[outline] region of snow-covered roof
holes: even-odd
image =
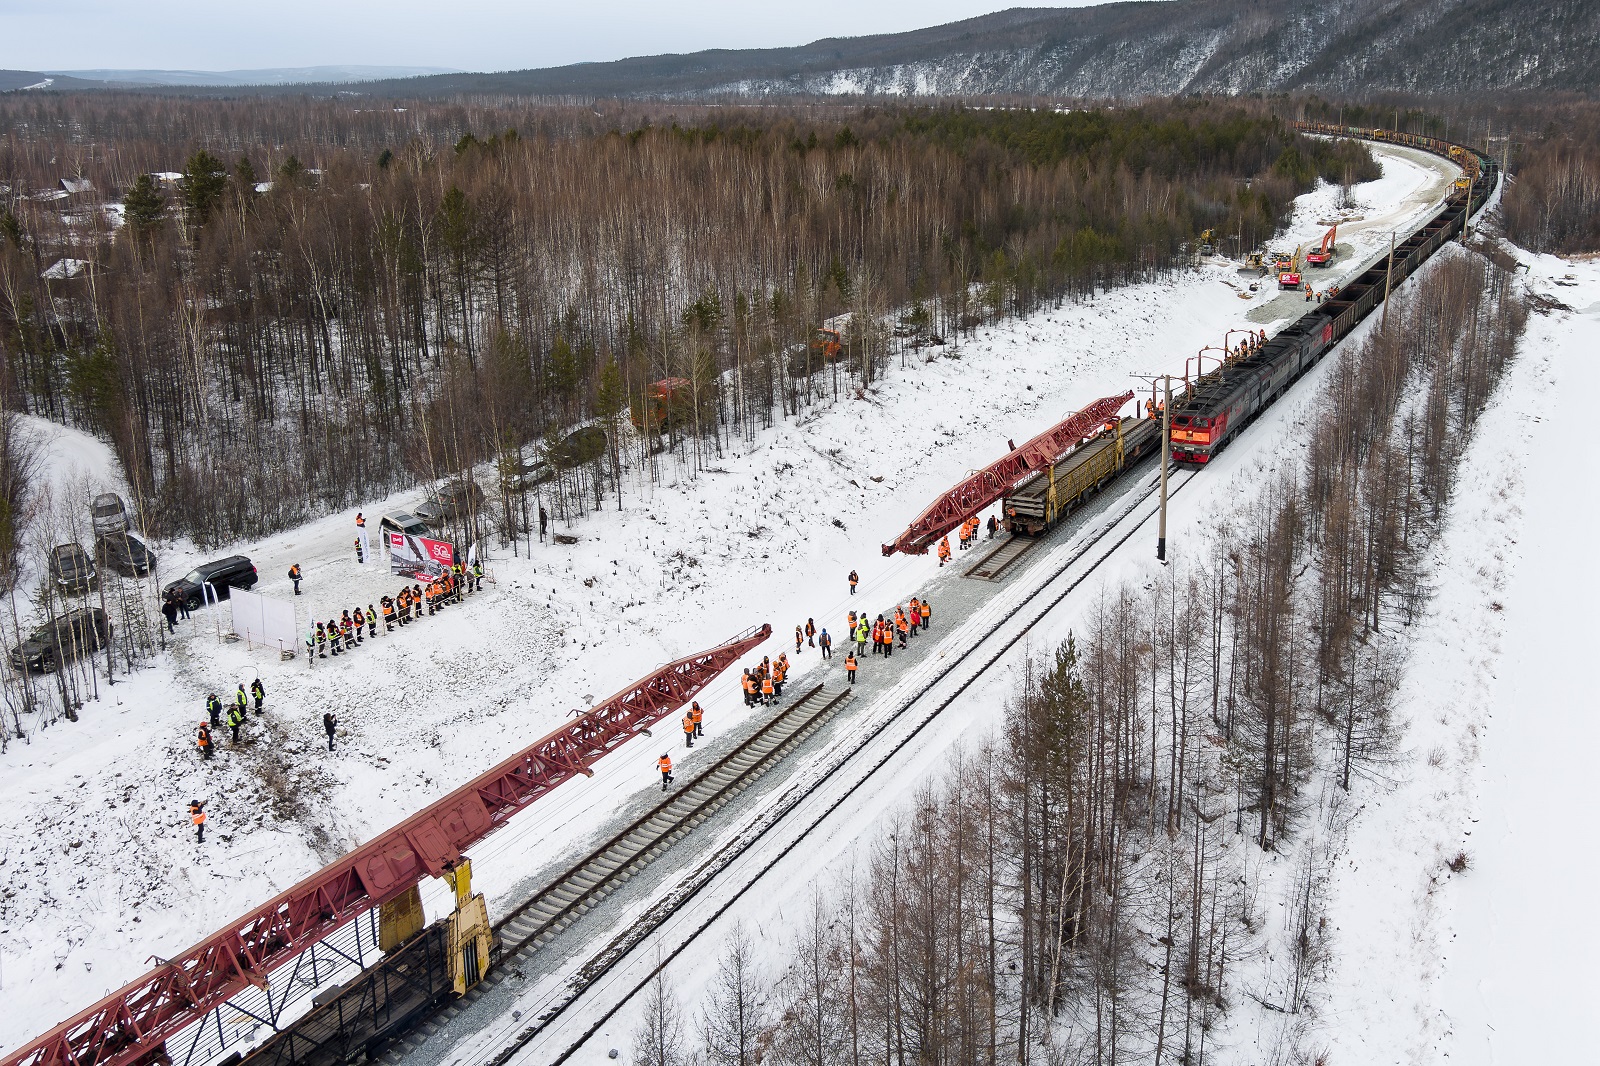
[[[263,194],[269,192],[273,186],[273,182],[269,181],[255,183],[254,188],[255,192]]]
[[[84,273],[90,266],[89,261],[67,257],[60,260],[42,272],[41,277],[50,280],[64,280],[77,277]]]
[[[87,178],[77,179],[61,178],[60,183],[64,191],[70,194],[80,194],[95,191],[92,182]]]
[[[165,185],[170,185],[177,184],[182,178],[181,172],[151,172],[149,177]]]

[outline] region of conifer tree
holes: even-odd
[[[124,201],[124,219],[134,237],[144,237],[158,228],[162,221],[166,206],[165,198],[149,173],[140,174]]]
[[[206,149],[199,149],[187,160],[180,185],[184,204],[191,220],[198,225],[203,225],[214,210],[227,186],[228,174],[224,165]]]

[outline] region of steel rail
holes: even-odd
[[[572,1005],[744,852],[782,823],[785,817],[904,716],[914,705],[995,640],[1000,631],[997,625],[986,636],[959,652],[846,751],[838,751],[810,785],[796,787],[762,817],[762,825],[728,843],[697,870],[689,883],[655,903],[568,980],[557,999],[498,1053],[484,1061],[490,1066],[504,1066],[523,1048],[558,1020]],[[1102,551],[1085,570],[1029,618],[947,696],[929,710],[899,740],[716,909],[642,979],[615,1002],[549,1065],[560,1066],[650,981],[815,830],[994,665],[1155,515],[1154,509]],[[1011,620],[1053,586],[1158,490],[1150,485],[1006,612],[1001,623]],[[1193,471],[1169,492],[1169,499],[1189,484],[1198,473]]]
[[[719,646],[668,663],[464,785],[189,948],[1,1059],[0,1066],[130,1066],[166,1058],[166,1040],[204,1023],[211,1011],[253,988],[269,988],[272,973],[366,912],[406,893],[425,878],[453,868],[466,848],[499,828],[514,815],[575,775],[592,775],[589,765],[680,707],[738,658],[771,635],[770,624],[746,631]]]

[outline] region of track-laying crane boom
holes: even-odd
[[[971,475],[943,494],[921,514],[895,542],[881,546],[883,555],[888,556],[897,551],[922,555],[941,537],[1004,496],[1029,475],[1057,462],[1079,443],[1099,430],[1134,394],[1130,391],[1121,395],[1101,398],[1019,447],[1015,447],[1003,458]]]

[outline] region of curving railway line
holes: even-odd
[[[453,1056],[458,1062],[564,1062],[641,988],[853,798],[1156,514],[1149,461],[1129,465],[1120,496],[1058,543],[1013,537],[968,569],[969,576],[1008,581],[1002,594],[983,602],[939,646],[939,653],[913,663],[886,694],[847,719],[837,714],[851,693],[818,686],[800,694],[705,771],[571,865],[495,924],[490,958],[470,968],[483,979],[461,984],[458,943],[436,922],[342,985],[318,991],[310,1011],[289,1022],[242,1059],[257,1066],[325,1066],[381,1057],[395,1063],[457,1016],[495,1005],[484,1001],[557,936],[703,824],[716,818],[717,846],[666,875],[652,900],[610,939],[562,966],[562,980],[520,999],[534,1001],[524,1011],[482,1024],[472,1045]],[[1196,421],[1204,404],[1253,397],[1253,406],[1234,411],[1229,438],[1267,407],[1381,302],[1382,295],[1463,230],[1470,212],[1485,203],[1499,182],[1494,161],[1473,152],[1469,179],[1389,259],[1370,263],[1336,306],[1322,306],[1283,331],[1264,362],[1198,381],[1173,406]],[[1,1061],[0,1066],[132,1066],[185,1061],[164,1046],[130,1057],[124,1042],[83,1055],[42,1052],[38,1041]],[[1370,137],[1461,160],[1466,149],[1430,138],[1302,124],[1307,133]],[[788,755],[800,763],[778,784],[736,813],[729,804],[765,777]],[[1172,477],[1168,496],[1183,492],[1202,469],[1194,466]],[[1013,564],[1037,543],[1045,551],[1027,570]],[[801,744],[832,726],[824,742],[797,756]],[[683,903],[704,902],[690,926]],[[654,965],[638,960],[654,938]],[[197,1059],[183,1066],[205,1066],[216,1059]],[[362,924],[353,926],[359,950]]]
[[[948,644],[959,650],[937,665],[913,672],[883,702],[888,710],[863,729],[839,739],[817,764],[795,773],[795,780],[763,813],[665,895],[621,935],[605,945],[537,1004],[535,1019],[519,1028],[492,1030],[459,1061],[505,1066],[510,1063],[564,1064],[665,967],[816,832],[935,719],[993,667],[1155,514],[1153,480],[1113,504],[1111,519],[1042,560],[997,602],[974,614]],[[1388,290],[1412,274],[1445,243],[1462,234],[1471,208],[1484,204],[1498,184],[1494,161],[1479,156],[1469,185],[1458,189],[1392,253],[1367,264],[1343,290],[1342,299],[1320,305],[1279,334],[1257,362],[1228,367],[1196,381],[1173,404],[1189,420],[1222,395],[1252,397],[1210,455],[1258,417],[1381,303]],[[711,909],[667,951],[660,948],[641,976],[621,977],[621,963],[666,925],[684,902],[708,887],[720,873],[726,878]],[[968,569],[967,576],[998,580],[1040,541],[1014,535]],[[1378,138],[1452,157],[1452,145],[1435,139],[1390,135]],[[1182,492],[1204,468],[1192,461],[1172,479],[1169,496]],[[1362,131],[1307,125],[1307,132],[1351,136]],[[760,861],[739,867],[737,860],[760,840]],[[1142,478],[1150,463],[1133,468]]]

